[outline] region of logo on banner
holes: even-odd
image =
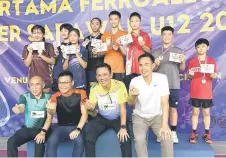
[[[5,97],[1,91],[0,92],[0,127],[5,125],[9,120],[10,118],[10,112],[8,104],[5,98]]]
[[[219,127],[224,128],[226,128],[226,116],[222,116],[218,118],[217,123],[219,126]]]

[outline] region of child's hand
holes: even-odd
[[[218,76],[217,73],[212,73],[211,76],[211,78],[215,79],[219,77]]]

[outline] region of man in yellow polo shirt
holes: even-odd
[[[112,74],[110,65],[104,63],[97,66],[96,71],[96,76],[98,83],[93,86],[90,91],[89,101],[86,104],[86,108],[89,110],[94,110],[96,107],[98,110],[98,115],[94,118],[88,131],[86,135],[85,143],[86,157],[96,157],[95,150],[95,144],[98,137],[108,129],[111,128],[116,132],[120,142],[122,157],[132,157],[131,146],[131,142],[128,133],[128,129],[126,125],[126,103],[128,95],[126,88],[123,82],[112,79],[111,80]]]

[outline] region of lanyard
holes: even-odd
[[[201,62],[199,58],[200,57],[196,57],[198,58],[199,66],[200,64],[200,70],[201,68]],[[207,63],[207,57],[205,55],[205,66]],[[204,79],[206,74],[204,72],[203,75],[203,79]],[[200,71],[200,73],[201,73],[201,72]]]
[[[93,37],[95,38],[93,38],[91,33],[90,37],[90,41],[92,41],[92,39],[97,39],[96,38],[100,35],[100,32],[97,32],[99,33],[95,36]]]
[[[162,45],[162,54],[159,56],[164,56],[162,55],[166,54],[166,52],[174,45],[170,45],[165,51],[163,51],[164,49]]]

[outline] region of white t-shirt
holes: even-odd
[[[142,117],[149,118],[157,115],[161,115],[162,113],[161,96],[165,96],[170,94],[169,92],[169,88],[168,81],[166,75],[158,73],[153,72],[152,76],[152,80],[150,84],[147,84],[144,79],[141,75],[131,80],[130,87],[133,86],[133,87],[138,89],[139,90],[139,94],[135,105],[134,113],[137,114]]]

